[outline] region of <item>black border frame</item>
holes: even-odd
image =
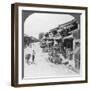
[[[11,86],[18,87],[34,86],[49,85],[54,85],[67,84],[82,83],[88,83],[88,59],[87,61],[88,57],[87,59],[88,55],[88,7],[74,6],[70,6],[54,5],[50,5],[40,4],[24,3],[13,3],[15,4],[11,4]],[[71,81],[54,82],[41,83],[29,84],[30,83],[26,84],[19,84],[18,81],[18,8],[19,6],[36,7],[51,8],[57,8],[72,9],[81,10],[85,10],[85,17],[86,15],[85,19],[85,23],[86,29],[85,27],[86,32],[85,37],[85,80]]]

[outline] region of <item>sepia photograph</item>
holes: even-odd
[[[27,86],[32,85],[30,86],[41,85],[49,85],[75,83],[83,83],[87,82],[87,9],[86,7],[64,6],[52,5],[32,4],[25,4],[17,3],[12,5],[12,55],[12,85],[15,86]]]

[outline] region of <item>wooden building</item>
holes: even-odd
[[[43,49],[47,49],[48,54],[49,53],[54,52],[52,53],[56,52],[54,53],[57,54],[61,55],[61,53],[66,60],[68,57],[68,60],[74,60],[75,56],[74,58],[73,54],[74,56],[73,52],[75,49],[75,40],[78,40],[76,39],[80,40],[80,33],[77,32],[80,32],[79,25],[76,19],[73,19],[72,21],[59,25],[55,28],[51,29],[50,31],[45,34],[44,38],[42,38],[41,45],[42,46],[44,46]],[[57,55],[55,56],[52,57],[54,58],[55,57],[59,57]],[[60,57],[58,58],[59,60],[60,62]],[[74,65],[73,67],[75,67]],[[51,52],[50,51],[51,49]]]

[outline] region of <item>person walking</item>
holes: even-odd
[[[35,61],[35,54],[36,54],[34,50],[33,49],[32,56],[32,63],[36,62]]]

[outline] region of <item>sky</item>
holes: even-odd
[[[41,13],[33,13],[33,14],[28,16],[24,23],[24,34],[28,34],[26,35],[31,36],[38,38],[39,36],[38,37],[39,33],[44,32],[44,33],[47,32],[52,29],[56,27],[61,24],[65,23],[72,20],[73,19],[75,18],[71,15],[67,14],[55,14]]]

